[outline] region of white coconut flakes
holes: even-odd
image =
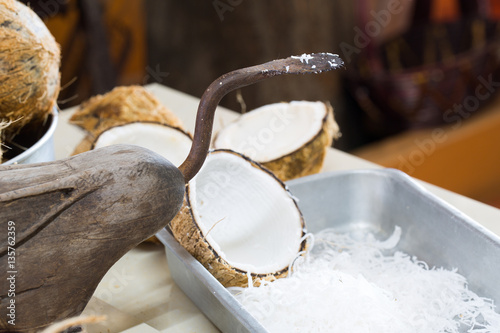
[[[314,58],[313,56],[309,54],[304,53],[300,56],[292,56],[291,58],[295,59],[299,59],[301,63],[309,64],[309,60]]]
[[[407,254],[394,250],[389,255],[387,250],[395,247],[401,235],[401,229],[396,228],[394,234],[384,242],[376,241],[372,234],[361,240],[356,240],[345,234],[340,234],[330,228],[314,235],[315,244],[305,258],[298,258],[293,267],[293,272],[289,277],[265,283],[259,287],[241,288],[229,288],[246,309],[271,332],[410,332],[500,332],[500,314],[496,313],[493,301],[479,296],[468,289],[466,279],[455,271],[438,268],[429,268],[427,264]]]

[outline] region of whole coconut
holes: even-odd
[[[60,87],[60,50],[59,46],[43,22],[30,8],[15,0],[0,0],[0,122],[7,122],[12,124],[4,130],[4,136],[8,139],[16,135],[26,124],[40,122],[46,119],[56,102]]]

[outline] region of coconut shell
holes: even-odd
[[[180,211],[169,224],[173,235],[180,244],[194,257],[225,287],[234,287],[232,286],[244,287],[248,287],[248,278],[247,273],[233,267],[218,255],[204,238],[199,228],[193,220],[193,214],[190,205],[187,193],[184,199],[183,205]],[[260,285],[261,280],[272,281],[287,275],[288,269],[267,275],[262,275],[252,274],[252,280],[254,285]],[[185,191],[189,192],[189,185]]]
[[[183,125],[179,118],[162,104],[158,100],[155,96],[150,93],[142,86],[123,86],[115,88],[111,91],[103,95],[98,95],[91,98],[87,101],[83,103],[70,119],[70,123],[79,126],[96,137],[105,130],[111,127],[128,123],[139,121],[153,121],[184,129]]]
[[[0,61],[0,121],[13,122],[4,132],[6,139],[10,139],[29,123],[34,124],[44,121],[56,103],[60,87],[60,47],[43,22],[31,9],[18,1],[10,0],[0,0]]]
[[[112,128],[138,122],[145,123],[156,123],[168,126],[176,129],[184,133],[192,139],[192,135],[180,128],[172,126],[168,124],[152,121],[135,121],[131,122],[112,126],[103,130],[98,134],[96,135],[89,133],[85,136],[75,148],[72,154],[72,156],[94,149],[94,146],[100,135]]]
[[[175,239],[195,258],[225,287],[247,287],[249,281],[247,273],[231,266],[227,261],[220,257],[205,239],[199,227],[195,222],[194,217],[189,198],[190,187],[188,182],[186,186],[186,192],[182,207],[176,216],[170,222],[169,227]],[[251,274],[253,286],[259,286],[261,281],[272,281],[287,276],[288,272],[288,268],[268,274]],[[300,251],[304,251],[307,247],[307,242],[303,240]],[[259,163],[251,161],[257,167],[263,168]],[[280,180],[273,175],[275,179],[281,183],[284,188],[285,186]],[[232,153],[242,156],[239,153],[233,152]],[[250,161],[249,157],[244,158]],[[224,149],[224,151],[232,151]]]
[[[332,144],[333,140],[340,136],[339,127],[334,118],[332,106],[326,102],[327,112],[322,121],[323,123],[321,131],[311,140],[301,148],[289,154],[272,161],[262,163],[262,165],[272,171],[277,177],[283,181],[289,180],[317,173],[322,169],[327,150]]]
[[[71,155],[72,156],[77,155],[84,152],[90,151],[96,139],[93,135],[89,134],[87,134],[80,142],[75,148]]]
[[[155,121],[141,120],[143,121],[135,121],[113,126],[108,128],[100,133],[99,134],[98,136],[93,139],[92,140],[91,144],[90,149],[94,149],[96,143],[101,135],[108,130],[112,129],[113,128],[122,126],[136,123],[147,124],[156,124],[164,126],[178,131],[190,138],[192,142],[193,138],[192,135],[181,128],[173,126],[167,123],[163,123]],[[80,149],[84,149],[88,143],[88,141],[92,139],[88,136],[82,140]]]

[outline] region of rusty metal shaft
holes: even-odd
[[[293,56],[288,58],[271,61],[263,64],[236,70],[223,75],[213,82],[208,87],[201,98],[198,108],[192,147],[186,160],[181,164],[179,168],[183,175],[186,183],[193,178],[200,169],[206,158],[210,146],[215,110],[221,99],[230,92],[239,88],[253,84],[265,79],[279,75],[286,74],[298,74],[319,73],[343,67],[343,62],[336,54],[326,53],[315,53],[313,54],[304,54],[300,56]]]

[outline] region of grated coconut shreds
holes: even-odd
[[[397,226],[394,234],[384,242],[378,242],[372,234],[360,241],[328,229],[314,235],[315,244],[306,257],[297,259],[293,267],[293,274],[289,277],[265,283],[259,287],[241,288],[229,288],[240,302],[259,322],[271,332],[398,332],[500,332],[500,314],[495,312],[492,300],[478,296],[468,288],[466,279],[455,271],[438,268],[429,268],[427,264],[407,254],[393,250],[391,254],[386,254],[397,245],[402,231]]]

